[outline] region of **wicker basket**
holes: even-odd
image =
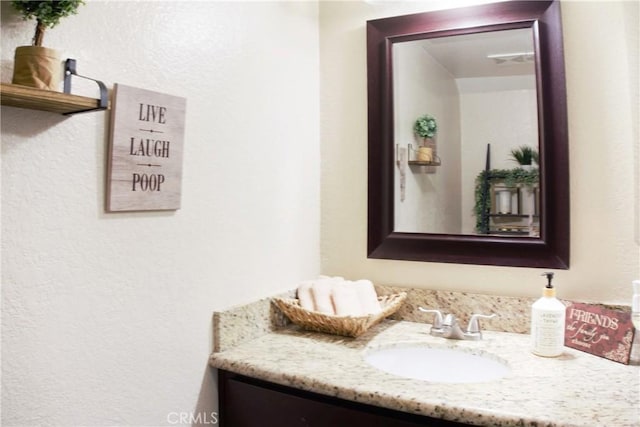
[[[397,294],[387,295],[378,297],[382,309],[379,313],[366,316],[343,316],[329,315],[318,312],[306,310],[301,307],[297,299],[289,298],[274,298],[274,302],[281,311],[295,324],[309,330],[345,336],[356,337],[363,333],[372,326],[376,324],[399,309],[406,298],[406,293],[402,292]]]

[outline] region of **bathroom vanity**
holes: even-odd
[[[444,427],[468,425],[428,417],[420,416],[301,390],[221,370],[218,377],[219,393],[219,413],[222,426],[331,426],[368,427],[373,426],[396,427],[440,426]]]
[[[640,426],[640,367],[624,365],[568,348],[559,358],[541,358],[529,353],[529,338],[527,334],[485,330],[481,341],[448,340],[429,335],[429,324],[412,321],[387,319],[356,339],[305,331],[286,322],[267,299],[251,305],[216,314],[214,318],[216,343],[210,362],[218,371],[220,406],[218,411],[223,425],[237,427],[260,425],[267,426],[382,425],[386,426],[453,425],[515,426],[530,425],[561,426]],[[456,383],[423,381],[389,374],[367,363],[364,356],[378,349],[410,345],[448,349],[491,357],[509,366],[509,372],[501,378],[484,382]]]

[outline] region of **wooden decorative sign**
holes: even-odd
[[[565,345],[572,348],[628,365],[634,335],[634,330],[630,313],[607,309],[597,305],[568,302],[566,311],[565,334]]]
[[[108,173],[107,211],[174,210],[180,208],[181,196],[182,162],[186,106],[186,99],[174,96],[115,83],[112,106],[111,123],[110,153]]]

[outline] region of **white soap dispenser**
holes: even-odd
[[[556,357],[562,354],[564,347],[564,339],[566,308],[563,303],[555,297],[555,289],[552,283],[554,272],[548,272],[543,274],[549,280],[543,291],[543,296],[532,305],[531,318],[531,350],[534,354],[545,357]]]

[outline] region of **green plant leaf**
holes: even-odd
[[[532,165],[533,162],[538,163],[538,154],[536,150],[529,146],[523,145],[516,149],[511,150],[510,154],[516,162],[521,165]]]
[[[48,0],[40,1],[18,0],[12,0],[12,6],[23,15],[23,20],[36,19],[37,23],[33,41],[33,46],[41,46],[46,28],[53,28],[59,23],[61,18],[77,13],[77,10],[80,5],[84,4],[84,0]]]
[[[432,115],[426,114],[426,115],[419,117],[414,124],[413,130],[415,134],[422,138],[432,138],[436,135],[437,131],[437,126],[436,119]]]
[[[12,5],[17,11],[21,12],[25,20],[31,19],[35,19],[43,24],[47,28],[52,28],[59,24],[60,19],[76,13],[79,6],[85,4],[84,0],[50,0],[42,1],[20,0],[12,0]]]

